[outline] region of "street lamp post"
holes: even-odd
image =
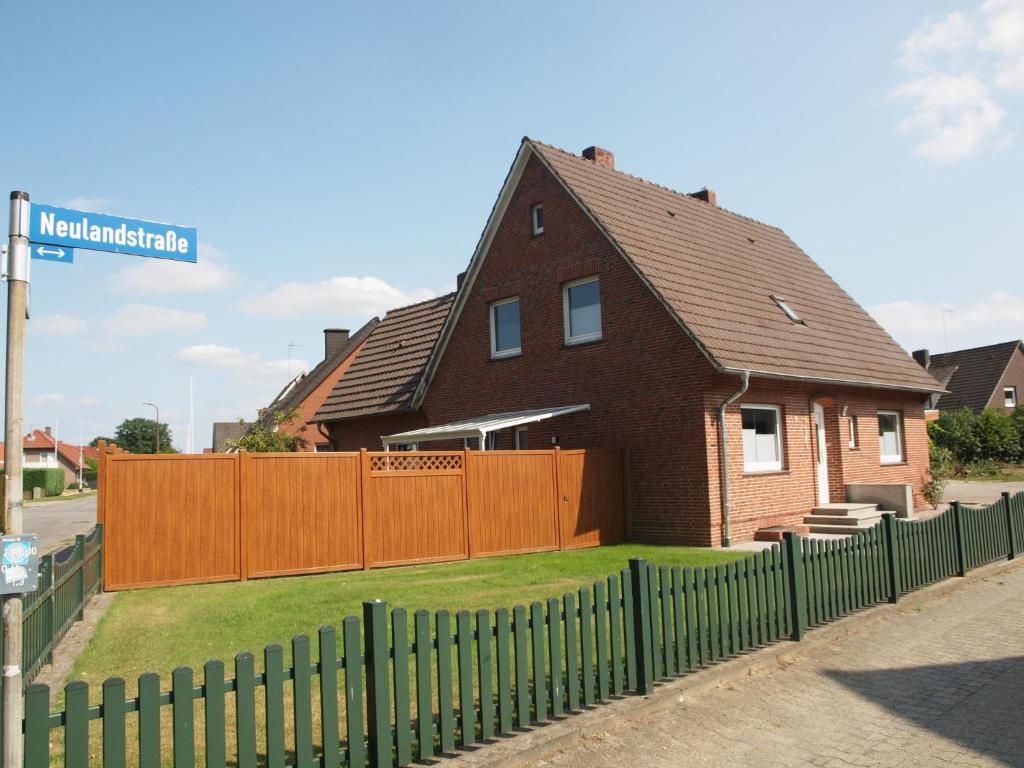
[[[144,402],[143,404],[154,408],[156,412],[155,448],[155,453],[160,454],[160,420],[159,409],[154,403]]]

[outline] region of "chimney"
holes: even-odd
[[[343,329],[330,328],[324,329],[325,345],[325,359],[330,357],[342,349],[343,346],[348,342],[350,333],[349,329]]]
[[[51,428],[52,427],[49,426],[45,427],[45,434],[48,436],[52,436]]]
[[[930,367],[930,354],[928,349],[920,349],[912,353],[913,358],[926,370]]]
[[[709,204],[713,206],[717,206],[717,196],[714,190],[705,187],[700,190],[689,195],[693,197]]]
[[[607,150],[596,146],[592,146],[582,150],[582,157],[610,169],[614,169],[615,165],[614,154]]]
[[[456,284],[457,290],[461,290],[467,274],[467,272],[463,271],[457,275]]]

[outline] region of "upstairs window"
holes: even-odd
[[[776,406],[762,405],[741,405],[744,461],[744,472],[756,472],[777,471],[782,470],[781,429],[780,408]]]
[[[543,205],[539,204],[532,207],[531,211],[532,221],[532,230],[534,235],[539,235],[544,233],[544,214]]]
[[[1007,408],[1016,408],[1018,400],[1017,399],[1017,390],[1016,386],[1009,386],[1004,388],[1004,406]]]
[[[566,344],[573,344],[602,339],[600,293],[599,280],[596,276],[581,279],[565,284],[563,290],[564,330]]]
[[[492,358],[500,358],[521,354],[520,321],[520,302],[518,296],[491,303],[490,310],[490,324],[491,354]]]
[[[903,461],[900,413],[891,411],[878,411],[878,425],[881,463],[899,463]]]

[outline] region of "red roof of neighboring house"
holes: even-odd
[[[44,451],[54,449],[55,443],[54,438],[43,430],[35,429],[26,436],[23,441],[23,450]],[[60,454],[71,467],[75,470],[79,469],[79,463],[80,447],[60,441],[58,450]],[[81,448],[83,463],[80,468],[86,468],[84,460],[90,458],[98,460],[99,456],[98,449],[86,446]],[[3,443],[0,443],[0,465],[3,464],[5,455]]]

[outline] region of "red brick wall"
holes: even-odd
[[[529,447],[550,447],[554,434],[562,447],[622,447],[630,449],[632,469],[633,538],[642,541],[696,541],[702,538],[696,531],[707,528],[707,506],[700,397],[694,385],[700,372],[712,371],[709,364],[658,301],[560,185],[534,158],[530,160],[499,228],[422,407],[430,422],[435,424],[502,411],[590,403],[592,411],[529,426]],[[602,340],[584,345],[564,345],[561,283],[592,274],[601,276]],[[489,301],[519,294],[522,355],[512,358],[490,359]],[[545,234],[532,235],[531,207],[539,202],[545,206]],[[511,434],[503,436],[503,447],[511,447]]]
[[[427,426],[427,420],[421,412],[405,412],[375,416],[347,419],[331,422],[327,425],[331,438],[332,450],[341,451],[355,451],[365,448],[372,451],[383,450],[381,436],[419,428]]]

